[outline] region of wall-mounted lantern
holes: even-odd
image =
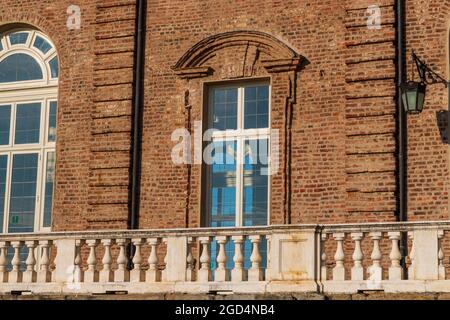
[[[401,85],[401,92],[403,104],[406,112],[412,114],[418,114],[422,112],[424,105],[427,85],[438,84],[443,84],[448,88],[449,82],[435,72],[425,63],[418,58],[414,51],[413,51],[411,56],[413,65],[413,72],[412,79],[405,83]],[[414,81],[414,66],[415,65],[419,74],[420,81]]]

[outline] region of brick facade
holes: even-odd
[[[148,1],[143,130],[140,228],[196,227],[201,223],[201,166],[175,166],[171,159],[171,132],[202,119],[204,89],[209,82],[262,78],[270,79],[272,87],[272,127],[280,130],[280,172],[271,179],[271,223],[329,223],[394,221],[396,209],[395,118],[395,19],[394,0],[320,0],[276,1],[272,0],[218,1]],[[22,1],[1,0],[0,25],[9,29],[13,23],[29,24],[45,32],[56,44],[60,58],[60,76],[56,183],[53,230],[70,230],[126,228],[130,198],[130,170],[135,32],[135,0]],[[411,220],[449,219],[449,165],[447,127],[447,90],[441,86],[431,86],[427,96],[425,110],[420,116],[408,116],[408,213]],[[438,72],[448,78],[448,61],[450,6],[445,0],[407,0],[407,47],[412,48]],[[66,29],[67,7],[72,4],[80,6],[82,13],[81,30]],[[367,29],[367,7],[374,4],[381,7],[381,29]]]

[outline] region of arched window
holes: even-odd
[[[20,30],[10,31],[0,35],[0,233],[11,233],[49,231],[51,226],[54,178],[58,83],[59,63],[55,47],[45,35],[37,30]]]

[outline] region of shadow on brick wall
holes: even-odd
[[[440,132],[441,140],[444,144],[449,144],[449,134],[448,123],[449,111],[445,110],[441,110],[441,111],[436,112],[436,119],[438,127]]]

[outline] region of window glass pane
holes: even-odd
[[[0,233],[4,232],[3,231],[4,212],[5,208],[6,184],[7,169],[8,157],[7,155],[0,155]]]
[[[230,227],[235,226],[236,208],[236,159],[237,141],[228,141],[226,142],[214,142],[213,162],[209,167],[210,174],[209,189],[209,200],[210,206],[209,210],[210,224],[211,227]]]
[[[48,41],[43,38],[39,36],[36,36],[33,46],[38,49],[44,54],[51,50],[52,47]]]
[[[8,230],[10,233],[33,232],[34,228],[35,209],[38,165],[38,153],[34,154],[15,154],[13,157],[13,163],[11,185],[10,207],[9,218],[9,226]]]
[[[57,103],[56,101],[52,101],[51,103],[50,101],[49,118],[48,138],[48,142],[55,142],[56,140],[56,131],[57,111]]]
[[[9,35],[11,45],[21,44],[25,44],[27,41],[28,37],[28,33],[26,32],[17,32]]]
[[[244,129],[269,128],[269,86],[265,85],[260,86],[245,87],[244,110]]]
[[[1,38],[0,41],[0,51],[4,50],[3,49],[3,45],[1,41]]]
[[[15,140],[15,144],[23,144],[38,143],[40,134],[41,103],[31,103],[27,104],[17,104],[16,117]]]
[[[58,58],[57,56],[52,59],[51,59],[49,63],[51,71],[51,78],[58,78],[59,72],[59,67]]]
[[[50,227],[52,219],[53,199],[54,178],[55,166],[55,153],[50,151],[47,155],[46,172],[44,179],[45,179],[45,185],[44,208],[44,218],[43,227]]]
[[[11,110],[11,106],[9,105],[3,105],[5,106],[0,106],[0,145],[9,145],[10,131]]]
[[[222,130],[237,130],[237,113],[238,105],[237,101],[238,89],[236,88],[232,88],[228,89],[213,89],[213,122],[211,127],[215,129]]]
[[[0,63],[0,83],[13,82],[20,81],[39,80],[43,79],[43,75],[42,70],[38,63],[30,56],[26,54],[20,53],[9,56]]]
[[[267,173],[268,155],[268,139],[261,139],[259,140],[247,140],[245,143],[244,152],[243,185],[243,202],[242,206],[243,216],[243,222],[244,226],[258,226],[267,225],[268,219],[268,177]]]

